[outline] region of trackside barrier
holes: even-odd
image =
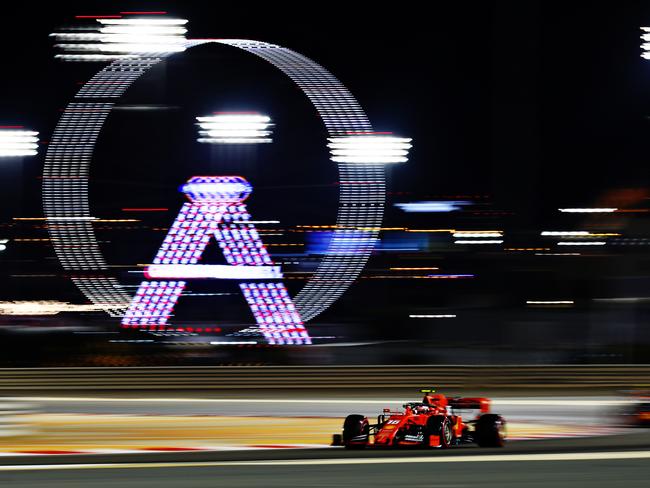
[[[230,389],[303,389],[417,388],[433,385],[441,389],[540,389],[549,388],[572,389],[650,389],[650,365],[556,365],[552,366],[524,365],[492,366],[436,365],[414,366],[225,366],[203,367],[132,367],[0,369],[0,392],[35,390],[43,391],[102,390],[207,390]]]

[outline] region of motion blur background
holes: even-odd
[[[0,367],[297,364],[532,364],[647,363],[650,359],[650,177],[646,160],[650,105],[650,62],[640,58],[640,26],[650,24],[650,5],[646,2],[489,2],[443,2],[357,9],[335,4],[292,8],[201,2],[120,2],[119,10],[165,9],[175,17],[190,19],[188,37],[248,38],[278,43],[316,60],[341,80],[360,102],[378,130],[414,138],[409,162],[388,169],[389,193],[381,240],[361,277],[338,302],[307,325],[318,347],[216,346],[208,342],[233,336],[254,323],[235,284],[208,284],[193,291],[221,295],[186,298],[176,312],[187,323],[219,328],[212,337],[170,336],[120,332],[118,320],[97,311],[66,311],[62,305],[87,303],[59,266],[42,219],[41,186],[44,144],[35,158],[0,162],[0,240],[8,240],[0,254]],[[138,285],[138,264],[150,262],[184,199],[176,188],[193,174],[244,174],[256,188],[248,201],[254,219],[280,221],[263,227],[262,236],[275,260],[284,264],[289,289],[295,293],[314,269],[330,237],[337,206],[337,174],[323,143],[324,131],[307,101],[288,80],[260,61],[227,47],[206,46],[173,57],[138,81],[120,103],[159,107],[152,111],[117,110],[99,139],[91,172],[91,212],[107,222],[95,227],[114,275],[127,287]],[[38,131],[46,142],[63,108],[99,65],[56,61],[49,34],[79,14],[112,14],[106,1],[3,6],[3,75],[0,79],[0,125],[22,125]],[[217,150],[196,144],[193,117],[218,110],[254,110],[272,115],[275,143],[252,151]],[[415,202],[461,202],[454,211],[408,212],[396,205]],[[565,213],[559,208],[616,208],[612,213]],[[63,310],[54,315],[43,315],[43,301],[56,301]],[[455,241],[482,241],[481,233],[498,242],[461,244]],[[546,235],[542,232],[583,232],[578,235]],[[32,302],[19,311],[8,302]],[[220,262],[215,250],[206,260]]]

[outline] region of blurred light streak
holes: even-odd
[[[610,213],[615,212],[619,209],[615,208],[560,208],[559,211],[565,213]]]
[[[78,312],[101,311],[102,308],[93,304],[85,304],[81,305],[71,304],[67,302],[45,300],[43,301],[16,301],[0,302],[0,315],[56,315],[62,312]]]
[[[650,297],[624,297],[622,298],[594,298],[593,300],[594,302],[613,303],[619,303],[623,304],[630,303],[645,303],[650,302]]]
[[[201,143],[228,144],[247,144],[268,143],[272,142],[270,129],[273,125],[269,116],[256,113],[231,113],[225,112],[210,116],[196,117],[200,129],[197,141]]]
[[[413,314],[408,316],[410,317],[408,318],[426,318],[424,319],[433,318],[455,318],[458,317],[454,314],[446,314],[428,315],[424,314],[420,315]]]
[[[557,245],[570,246],[599,246],[606,245],[606,242],[602,241],[561,241],[563,242],[558,242]]]
[[[453,235],[453,237],[462,238],[472,238],[499,237],[503,237],[503,233],[500,231],[493,232],[491,231],[456,231]]]
[[[586,231],[545,231],[540,234],[543,236],[561,236],[582,238],[585,237],[603,237],[620,236],[620,233],[593,233]]]
[[[338,163],[377,164],[383,164],[402,163],[408,161],[408,151],[412,147],[410,138],[402,138],[389,135],[379,135],[375,133],[368,132],[361,135],[351,135],[340,137],[330,137],[328,145],[331,153],[331,160]]]
[[[5,251],[7,248],[7,243],[10,241],[7,239],[0,239],[0,252],[3,251]]]
[[[574,305],[574,300],[550,300],[546,301],[538,300],[527,300],[526,303],[527,305],[540,306],[569,306]]]
[[[460,244],[464,245],[471,244],[469,245],[476,244],[500,244],[504,242],[503,240],[457,240],[453,242],[455,243],[453,244]]]
[[[12,157],[35,156],[38,152],[38,132],[9,128],[10,126],[0,127],[0,157]]]
[[[408,213],[426,213],[451,212],[461,210],[462,205],[467,205],[471,202],[463,201],[423,201],[419,202],[401,203],[396,203],[395,206]]]

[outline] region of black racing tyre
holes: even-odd
[[[427,419],[427,423],[425,429],[426,435],[425,440],[426,446],[430,447],[429,438],[432,435],[439,436],[440,440],[440,448],[447,448],[451,446],[453,442],[453,428],[451,418],[444,416],[432,416]]]
[[[478,418],[475,427],[474,437],[477,444],[481,447],[502,447],[505,445],[506,437],[506,422],[504,418],[496,414],[484,414]]]
[[[344,422],[342,438],[345,448],[350,449],[361,449],[365,448],[368,442],[369,434],[369,423],[367,418],[362,415],[353,414],[347,416]],[[358,438],[365,435],[365,441]]]

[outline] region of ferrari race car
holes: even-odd
[[[632,395],[632,400],[629,405],[626,405],[622,413],[623,424],[629,426],[646,427],[650,426],[650,391],[638,391],[629,393]]]
[[[475,398],[447,397],[442,394],[437,394],[432,390],[420,390],[425,394],[422,402],[410,402],[403,405],[404,411],[392,411],[386,408],[377,418],[377,424],[371,424],[368,418],[362,415],[348,415],[344,422],[342,435],[335,436],[334,444],[340,444],[349,449],[361,449],[367,447],[405,447],[446,448],[460,444],[475,443],[482,447],[503,447],[506,439],[506,421],[501,416],[490,412],[490,400],[486,398]],[[466,412],[473,416],[470,420],[463,420],[462,415]]]

